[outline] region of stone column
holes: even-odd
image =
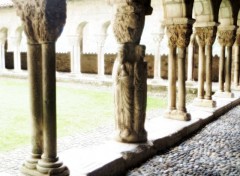
[[[240,70],[240,62],[239,64],[240,60],[240,29],[238,29],[238,30],[235,42],[234,51],[235,51],[234,56],[234,77],[233,81],[234,79],[233,83],[235,87],[239,86],[239,82]]]
[[[5,31],[0,31],[0,71],[4,71],[6,69],[5,64],[5,45],[7,38],[7,32]]]
[[[226,27],[220,26],[218,30],[218,40],[221,46],[221,56],[219,64],[219,89],[215,94],[216,97],[228,98],[232,98],[234,96],[232,92],[231,91],[231,73],[232,53],[232,47],[234,43],[236,37],[236,33],[235,26],[224,26]],[[226,57],[225,55],[226,52]],[[224,86],[225,84],[225,88]]]
[[[161,75],[161,42],[164,36],[164,33],[156,33],[154,34],[153,35],[153,39],[156,45],[154,57],[154,80],[159,81],[161,81],[162,80]]]
[[[97,35],[96,36],[97,40],[98,54],[97,52],[98,68],[98,75],[100,78],[104,77],[105,70],[104,67],[105,66],[104,61],[105,61],[103,47],[104,49],[104,44],[107,36],[104,34],[101,35],[101,34]]]
[[[187,79],[188,83],[192,82],[193,80],[193,76],[194,60],[194,53],[195,47],[194,49],[195,41],[195,34],[194,32],[191,36],[190,41],[188,48],[188,64],[187,75]]]
[[[15,37],[10,37],[10,40],[12,44],[14,51],[13,50],[14,56],[13,54],[14,62],[14,71],[16,72],[20,72],[21,70],[21,55],[20,48],[21,38],[22,40],[21,36],[13,36]]]
[[[30,159],[25,162],[21,169],[22,174],[30,176],[46,176],[44,175],[69,176],[69,169],[60,162],[57,156],[57,137],[56,114],[56,67],[55,44],[57,39],[60,35],[65,24],[66,16],[66,0],[52,0],[47,3],[45,2],[49,0],[38,0],[34,1],[30,0],[14,0],[17,11],[23,22],[23,26],[29,43],[28,48],[29,73],[32,117],[32,125],[33,129],[32,136],[32,153]],[[40,15],[43,18],[39,18]]]
[[[168,106],[169,106],[168,110],[165,114],[164,116],[168,118],[187,121],[185,120],[190,120],[190,115],[186,110],[186,88],[185,84],[186,56],[186,49],[190,41],[190,37],[192,32],[192,24],[193,22],[187,19],[183,19],[183,21],[187,23],[181,24],[174,24],[166,22],[168,39],[169,45],[169,57],[168,61],[169,65],[168,70],[168,78],[169,82],[168,93]],[[177,59],[178,81],[178,94],[177,109],[176,106],[176,66],[176,59]],[[176,48],[178,52],[177,54],[177,58],[176,57]]]
[[[73,74],[80,75],[81,73],[81,51],[80,40],[80,36],[78,35],[71,35],[73,36],[68,36],[69,42],[71,49],[71,63],[70,61],[71,69],[71,73]]]
[[[145,21],[145,15],[148,15],[152,13],[152,9],[150,6],[150,0],[148,1],[131,2],[124,0],[120,1],[118,0],[112,0],[108,1],[115,7],[115,15],[113,21],[113,28],[114,34],[119,45],[119,48],[116,61],[115,61],[113,70],[114,88],[115,115],[116,125],[116,138],[118,141],[131,143],[146,142],[147,140],[147,133],[144,127],[145,122],[147,91],[147,65],[144,60],[145,52],[145,46],[139,45]]]
[[[206,107],[211,107],[211,108],[216,106],[216,102],[212,100],[212,46],[216,37],[216,27],[214,22],[212,26],[200,27],[196,26],[196,32],[197,40],[199,47],[199,52],[198,81],[198,97],[194,100],[193,105],[197,106]],[[206,80],[205,91],[204,88],[204,83]]]

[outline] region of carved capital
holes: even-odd
[[[66,0],[13,0],[14,4],[16,7],[18,16],[20,16],[23,22],[24,30],[30,43],[36,43],[55,42],[60,35],[62,31],[65,24],[66,16]]]
[[[209,26],[207,27],[196,27],[196,32],[198,44],[202,46],[207,45],[213,45],[214,42],[216,37],[217,29],[215,26]]]
[[[236,42],[235,40],[236,44],[236,45],[240,46],[240,33],[237,33],[236,38]]]
[[[234,30],[218,30],[218,40],[221,46],[232,46],[234,44],[236,36],[236,31]]]
[[[168,41],[169,47],[176,47],[183,48],[187,47],[190,41],[190,37],[192,33],[192,25],[188,24],[178,24],[174,25],[167,25],[167,35],[169,39]]]

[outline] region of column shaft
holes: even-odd
[[[212,46],[210,45],[206,45],[206,94],[205,98],[209,100],[213,99],[212,98]]]
[[[231,92],[231,74],[232,58],[232,46],[228,46],[226,47],[227,51],[227,54],[225,66],[226,73],[225,74],[226,78],[225,76],[225,91],[227,92]]]
[[[160,43],[158,43],[155,50],[157,51],[155,51],[154,62],[154,79],[161,79],[161,60],[160,47]]]
[[[199,56],[198,71],[198,97],[199,99],[203,99],[204,97],[204,72],[205,56],[205,47],[200,45],[199,46]]]
[[[225,71],[224,73],[225,61],[225,46],[221,46],[221,51],[219,63],[219,91],[223,92],[224,90],[224,79]]]
[[[31,114],[32,132],[31,136],[32,136],[31,140],[32,144],[32,152],[31,157],[25,164],[25,166],[31,169],[37,168],[36,167],[37,161],[40,159],[43,152],[43,128],[42,107],[42,79],[41,72],[42,68],[41,57],[41,45],[37,44],[28,44],[28,51],[27,53],[29,78],[30,90],[30,98]]]
[[[98,51],[98,76],[102,77],[103,75],[104,77],[104,59],[103,46],[99,46]]]
[[[234,62],[235,60],[234,69],[234,85],[237,86],[239,85],[239,73],[240,75],[239,71],[240,64],[239,66],[239,64],[240,60],[239,62],[240,58],[240,47],[239,45],[235,45],[235,52],[234,57],[235,55]]]
[[[20,71],[21,69],[21,54],[19,48],[19,46],[16,46],[14,50],[14,70],[16,71]]]
[[[188,66],[187,79],[188,81],[192,81],[193,79],[193,70],[194,64],[193,66],[194,60],[194,44],[189,44],[188,49]]]
[[[1,56],[0,61],[0,70],[4,70],[5,68],[5,46],[6,45],[2,44],[0,46],[0,58]]]
[[[168,102],[169,110],[173,110],[176,109],[176,56],[176,48],[172,47],[169,47],[169,51],[168,68],[168,84],[169,82],[168,91]]]
[[[178,48],[178,110],[185,112],[186,112],[186,108],[185,106],[186,102],[185,95],[186,97],[185,82],[185,64],[186,52],[186,48]]]
[[[43,126],[44,132],[43,130],[44,136],[44,153],[42,157],[42,158],[47,160],[56,159],[56,150],[57,152],[56,143],[56,136],[57,138],[56,129],[56,85],[55,64],[56,66],[55,59],[55,43],[45,43],[47,44],[42,44],[42,51],[43,75],[42,73],[43,79],[43,83],[42,81],[43,87],[43,118],[44,128]]]

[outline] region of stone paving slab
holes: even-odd
[[[81,149],[76,148],[60,153],[60,157],[64,160],[65,164],[70,168],[72,176],[87,175],[118,175],[123,174],[123,171],[127,171],[128,169],[141,163],[154,155],[159,151],[163,151],[173,146],[194,132],[198,130],[204,126],[211,121],[217,118],[224,113],[225,113],[240,103],[240,99],[235,98],[233,99],[228,99],[227,101],[217,100],[217,104],[220,107],[216,107],[214,112],[211,112],[202,110],[195,113],[196,109],[189,107],[190,113],[194,114],[191,121],[186,122],[167,119],[160,117],[151,119],[146,122],[146,128],[149,135],[149,139],[148,143],[138,144],[129,144],[117,143],[112,140],[101,145],[81,150]]]

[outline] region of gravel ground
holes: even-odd
[[[132,170],[127,173],[128,176],[142,176],[140,175],[149,176],[162,176],[166,175],[173,176],[185,176],[189,175],[204,176],[240,176],[240,106],[238,106],[219,118],[218,120],[213,122],[205,127],[200,132],[176,147],[163,154],[160,154],[154,157],[139,167]]]

